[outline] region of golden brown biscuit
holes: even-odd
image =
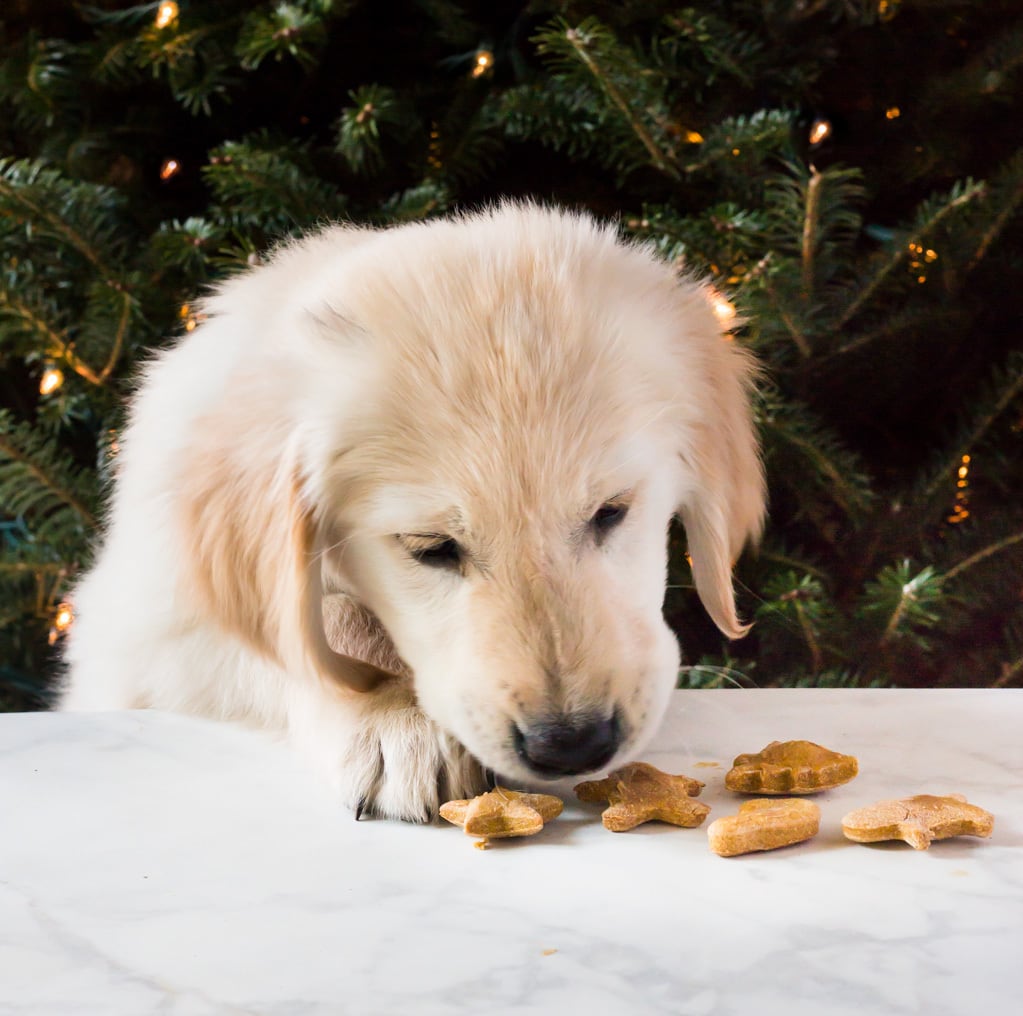
[[[992,834],[994,818],[990,813],[979,807],[969,804],[962,794],[944,796],[918,795],[903,799],[882,801],[849,813],[842,820],[842,830],[846,837],[857,842],[866,843],[888,840],[903,840],[917,850],[927,849],[932,841],[964,835],[986,837]]]
[[[617,832],[626,831],[648,821],[660,821],[688,828],[699,826],[709,813],[709,806],[691,799],[700,793],[705,783],[682,775],[669,775],[646,763],[638,762],[626,765],[610,773],[606,779],[580,783],[574,789],[580,800],[587,802],[608,802],[610,806],[602,813],[602,822],[607,829]]]
[[[466,834],[481,837],[477,847],[485,849],[490,839],[528,836],[541,832],[545,823],[559,816],[563,808],[562,800],[552,795],[525,793],[498,787],[471,800],[454,800],[440,806],[440,815],[453,824],[462,825]]]
[[[751,852],[771,850],[808,840],[818,833],[820,822],[820,808],[808,800],[790,799],[755,799],[741,804],[737,815],[718,818],[707,829],[710,848],[720,856],[734,856]]]
[[[858,763],[855,757],[835,752],[809,741],[799,740],[784,742],[772,742],[759,753],[738,755],[725,779],[725,786],[732,791],[762,795],[792,795],[816,793],[848,782],[858,774]]]

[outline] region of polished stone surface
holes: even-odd
[[[860,757],[860,777],[816,798],[823,811],[821,833],[809,844],[728,860],[710,853],[705,832],[650,825],[622,835],[603,830],[597,808],[568,801],[564,815],[533,839],[501,842],[482,852],[455,827],[352,820],[284,747],[262,733],[160,713],[0,715],[0,1014],[392,1014],[710,1014],[815,1016],[1016,1011],[1023,993],[1023,691],[795,690],[679,691],[658,738],[643,757],[664,769],[705,779],[712,818],[735,812],[742,798],[723,789],[723,776],[734,754],[761,750],[770,740],[809,739]],[[858,846],[841,837],[840,816],[877,799],[923,793],[962,793],[997,816],[993,838],[943,841],[920,853],[903,844]]]

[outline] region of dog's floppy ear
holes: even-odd
[[[283,446],[288,424],[263,400],[230,399],[200,422],[181,482],[183,536],[192,586],[184,594],[196,596],[198,605],[210,617],[290,672],[367,691],[392,675],[367,662],[333,652],[324,633],[320,569],[314,512],[306,497],[294,447]]]
[[[717,334],[705,362],[710,400],[689,431],[690,436],[682,453],[688,479],[678,512],[686,531],[695,586],[707,612],[722,632],[731,638],[742,637],[750,628],[737,618],[732,581],[732,567],[747,541],[757,541],[762,530],[765,508],[765,482],[750,402],[757,369],[752,357],[721,333]]]

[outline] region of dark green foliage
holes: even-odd
[[[737,310],[735,341],[751,345],[767,368],[756,405],[771,489],[771,520],[760,552],[739,561],[737,591],[753,634],[729,646],[711,626],[694,596],[681,532],[672,532],[667,617],[680,632],[687,658],[679,681],[690,686],[1023,685],[1023,152],[1019,148],[1022,19],[1013,1],[927,0],[693,3],[540,0],[536,3],[181,0],[178,15],[157,26],[158,5],[11,0],[0,15],[0,603],[0,708],[36,707],[52,682],[51,625],[76,573],[87,564],[115,459],[124,396],[140,358],[188,323],[201,288],[254,260],[282,237],[337,217],[378,225],[430,217],[507,194],[555,200],[619,219],[622,231],[710,282]],[[38,382],[47,367],[63,371],[64,385],[43,396]]]

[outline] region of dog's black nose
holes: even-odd
[[[534,772],[543,777],[554,778],[588,772],[601,768],[613,757],[621,743],[621,725],[616,712],[610,718],[576,717],[560,717],[531,724],[524,731],[517,726],[513,727],[515,748],[520,759]]]

